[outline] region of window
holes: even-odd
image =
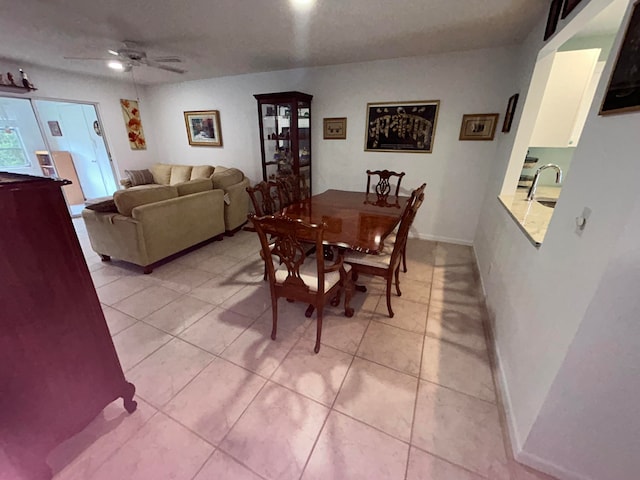
[[[26,167],[30,165],[18,129],[14,127],[8,127],[0,129],[0,168],[13,168]]]

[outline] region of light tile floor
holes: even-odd
[[[108,406],[86,429],[53,451],[49,458],[56,480],[85,479],[177,480],[234,479],[330,479],[529,480],[549,478],[509,460],[484,332],[484,308],[479,289],[472,250],[468,247],[410,239],[408,247],[408,272],[401,275],[402,298],[393,295],[394,319],[387,316],[383,281],[363,277],[358,281],[367,285],[368,293],[356,293],[352,303],[357,312],[347,319],[340,308],[327,306],[321,351],[314,355],[315,320],[304,317],[305,304],[280,302],[278,340],[270,340],[271,317],[270,298],[259,255],[257,235],[245,231],[208,245],[155,269],[151,275],[142,275],[141,269],[121,262],[104,263],[91,251],[82,220],[73,220],[126,375],[137,387],[138,410],[129,416],[118,401]]]

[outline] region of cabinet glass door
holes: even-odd
[[[298,102],[298,116],[297,120],[298,124],[298,145],[299,173],[304,179],[304,183],[309,188],[311,184],[311,180],[310,176],[311,170],[311,152],[310,105],[308,102]]]
[[[261,106],[262,112],[264,143],[266,178],[269,179],[279,176],[289,174],[293,172],[293,164],[291,144],[291,119],[292,105],[284,103],[266,103]]]

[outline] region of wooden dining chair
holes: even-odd
[[[367,170],[367,185],[366,192],[370,194],[371,183],[372,177],[378,176],[378,181],[374,188],[374,192],[380,197],[386,197],[390,195],[391,189],[390,179],[393,177],[397,177],[397,181],[394,195],[397,197],[399,194],[400,184],[405,172],[398,173],[384,169],[386,170],[374,170],[376,171]]]
[[[289,175],[281,176],[276,179],[279,188],[280,200],[283,207],[296,203],[300,203],[307,198],[308,186],[307,188],[306,179],[303,175],[291,174]]]
[[[251,220],[259,236],[263,255],[267,269],[271,295],[273,323],[271,338],[275,341],[277,330],[277,303],[279,298],[301,301],[313,306],[317,313],[317,331],[314,352],[318,353],[320,346],[324,306],[327,298],[331,298],[331,305],[338,306],[343,288],[345,291],[344,307],[347,318],[353,316],[354,311],[349,305],[352,293],[351,267],[344,265],[342,253],[333,264],[327,265],[322,255],[308,256],[302,239],[314,242],[317,251],[321,252],[325,225],[314,225],[282,216],[270,216],[260,217],[249,215]]]
[[[253,205],[255,214],[258,216],[273,215],[282,209],[281,200],[281,195],[279,191],[279,186],[277,182],[273,180],[262,181],[251,187],[247,187],[246,190],[250,198]]]
[[[377,255],[372,255],[359,252],[349,252],[345,254],[344,262],[350,265],[353,269],[352,274],[353,281],[357,280],[359,274],[365,274],[383,277],[386,281],[386,299],[389,317],[395,316],[391,304],[391,289],[394,277],[397,295],[401,296],[399,284],[399,274],[403,251],[406,247],[406,242],[408,237],[408,233],[418,210],[424,199],[424,194],[423,192],[418,195],[417,190],[412,193],[409,206],[403,213],[400,224],[395,243],[392,249],[388,248]]]
[[[421,193],[423,193],[426,187],[426,183],[423,183],[419,188],[415,190],[415,197],[413,194],[410,200],[405,206],[405,210],[403,210],[403,215],[410,206],[413,199],[419,197]],[[395,231],[384,239],[384,244],[387,246],[391,246],[392,248],[396,241],[398,229],[396,227]],[[406,251],[406,244],[402,252],[402,260],[403,272],[406,273],[407,272]]]

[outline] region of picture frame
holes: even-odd
[[[438,112],[440,104],[440,100],[426,100],[422,101],[387,102],[383,103],[367,103],[367,110],[365,141],[365,151],[376,152],[415,153],[432,153],[437,123]]]
[[[121,108],[126,129],[130,147],[133,150],[146,150],[146,141],[142,125],[140,110],[138,100],[120,99]]]
[[[545,41],[551,37],[555,33],[560,17],[561,10],[562,8],[563,0],[552,0],[550,7],[546,25],[543,40]]]
[[[581,1],[582,0],[565,0],[564,3],[561,16],[562,19],[566,18],[576,7]]]
[[[58,121],[47,121],[52,136],[56,136],[59,137],[63,136],[60,126]]]
[[[494,139],[495,131],[499,116],[497,113],[490,113],[488,114],[467,114],[463,115],[460,133],[459,140],[464,141],[468,140],[479,141],[490,141]]]
[[[218,110],[201,110],[199,111],[184,111],[184,117],[189,144],[193,146],[202,146],[221,147],[223,144],[220,123],[220,115]]]
[[[640,110],[640,0],[635,2],[625,32],[600,109],[599,115],[609,115],[636,111]]]
[[[502,130],[505,133],[510,132],[514,116],[518,101],[519,97],[518,92],[509,98],[508,104],[503,123]]]
[[[339,140],[346,139],[347,131],[347,117],[334,117],[330,118],[323,118],[323,138],[325,139],[334,140],[332,139]]]

